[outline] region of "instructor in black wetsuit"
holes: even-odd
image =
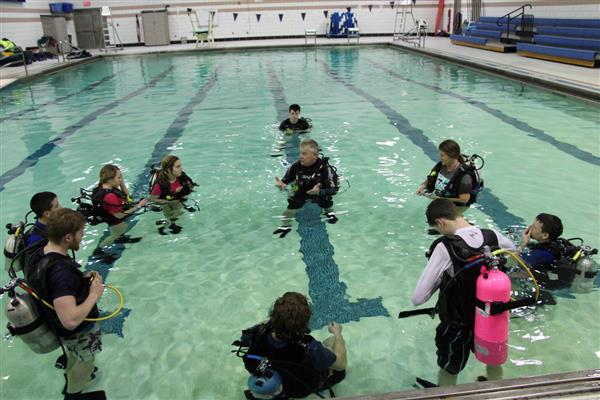
[[[333,205],[332,196],[338,191],[337,176],[333,167],[330,166],[327,158],[318,158],[319,152],[318,145],[313,139],[306,139],[300,143],[300,159],[290,166],[285,175],[282,179],[275,177],[276,185],[280,190],[284,190],[288,184],[292,183],[292,189],[294,193],[288,200],[288,207],[284,214],[282,225],[273,234],[280,234],[281,239],[291,231],[291,222],[296,210],[302,207],[307,200],[315,202],[322,208],[323,208],[329,223],[333,223],[337,222],[337,218],[331,209]]]

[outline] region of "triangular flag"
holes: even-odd
[[[324,10],[323,12],[326,19],[327,17],[328,19],[328,10]]]
[[[284,14],[278,14],[280,22],[282,22],[282,21]]]
[[[395,1],[390,1],[390,5],[393,10],[395,2]]]
[[[261,17],[261,14],[258,14],[257,12],[256,16],[257,22],[259,22]]]
[[[306,12],[302,12],[304,13],[301,13],[302,20],[305,20],[306,14]]]
[[[347,12],[351,12],[351,7],[347,7]]]
[[[372,10],[373,5],[369,4],[368,6],[370,13]]]
[[[235,22],[238,16],[238,13],[233,13],[233,18]]]

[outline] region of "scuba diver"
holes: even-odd
[[[46,229],[48,218],[51,212],[62,207],[61,206],[55,193],[49,192],[41,192],[34,194],[30,201],[30,208],[35,215],[36,221],[32,227],[25,234],[25,244],[27,247],[32,245],[41,240],[47,239],[47,234]]]
[[[192,192],[194,187],[198,185],[183,171],[181,161],[177,156],[171,155],[167,155],[162,160],[159,168],[154,168],[149,185],[152,201],[160,205],[166,219],[157,221],[159,235],[166,235],[165,229],[165,225],[169,224],[168,228],[172,234],[179,234],[183,228],[175,223],[182,213],[184,208],[191,212],[197,210],[192,207],[186,207],[184,203],[188,195]]]
[[[542,287],[547,290],[557,290],[571,287],[576,277],[580,275],[583,279],[593,280],[597,273],[597,268],[589,257],[597,253],[597,250],[583,244],[583,240],[578,238],[566,239],[560,237],[563,232],[563,225],[560,218],[552,214],[540,213],[521,235],[521,242],[517,248],[522,258],[531,268],[535,277]],[[573,244],[575,240],[581,241],[580,245]],[[556,304],[550,300],[548,304]],[[548,292],[547,297],[553,298]],[[531,243],[532,238],[536,243]]]
[[[80,265],[68,256],[68,250],[75,251],[79,249],[83,234],[85,223],[85,217],[72,209],[61,208],[52,212],[48,218],[47,225],[48,242],[36,244],[26,255],[26,262],[24,266],[24,273],[27,283],[41,299],[54,307],[39,306],[39,310],[52,331],[60,340],[54,346],[39,352],[49,352],[61,345],[67,354],[66,383],[63,392],[65,400],[88,399],[106,399],[103,391],[85,393],[81,392],[95,376],[96,369],[94,365],[95,356],[102,348],[100,328],[97,323],[85,321],[86,318],[97,318],[99,313],[96,304],[102,295],[104,290],[101,276],[93,270],[84,274],[80,270]]]
[[[332,386],[344,380],[347,362],[345,345],[341,325],[334,322],[329,325],[328,330],[334,335],[321,343],[309,335],[308,325],[311,315],[311,308],[305,296],[295,292],[287,292],[275,301],[269,316],[269,320],[243,331],[240,340],[233,343],[239,349],[232,351],[243,359],[246,370],[251,374],[248,380],[249,389],[245,391],[246,399],[276,399],[301,398],[328,389],[333,398]]]
[[[93,190],[91,198],[96,215],[99,215],[103,221],[109,225],[109,235],[102,240],[94,251],[94,255],[108,260],[112,256],[102,249],[115,243],[135,243],[140,241],[142,237],[132,237],[123,234],[127,231],[127,225],[125,219],[147,204],[148,199],[142,199],[135,203],[132,202],[121,172],[118,166],[110,164],[106,164],[100,170],[98,186]]]
[[[332,197],[339,191],[339,179],[335,167],[331,166],[327,157],[319,158],[319,148],[317,142],[311,139],[301,141],[300,148],[300,159],[290,166],[282,179],[275,177],[276,185],[283,192],[288,184],[292,183],[292,189],[294,193],[288,200],[288,206],[284,214],[282,225],[272,234],[280,234],[280,238],[285,237],[291,230],[291,222],[296,210],[302,207],[307,200],[315,202],[323,209],[328,223],[335,224],[338,219],[332,209],[333,205]]]
[[[428,262],[418,281],[411,299],[414,306],[424,304],[439,289],[439,298],[435,309],[410,311],[400,317],[429,313],[432,317],[435,313],[439,314],[440,322],[436,329],[437,364],[440,368],[438,375],[438,386],[456,385],[457,376],[466,365],[470,351],[473,351],[475,324],[475,301],[476,281],[480,273],[480,268],[465,268],[467,260],[474,255],[481,253],[484,246],[514,250],[516,245],[496,231],[476,227],[470,224],[462,216],[458,207],[448,199],[435,199],[427,206],[426,215],[429,226],[436,229],[443,236],[433,242],[428,253]],[[502,374],[501,366],[488,365],[487,372],[488,379],[500,379]]]
[[[300,117],[301,107],[297,104],[290,104],[288,111],[290,116],[279,124],[279,130],[284,132],[295,131],[302,133],[305,133],[310,131],[312,127],[310,120]]]
[[[460,147],[457,142],[450,140],[446,140],[438,145],[440,160],[434,167],[423,183],[417,189],[416,194],[427,197],[431,199],[440,198],[446,198],[452,201],[463,211],[476,201],[477,194],[483,189],[483,180],[481,180],[478,172],[483,166],[482,164],[478,169],[475,165],[476,158],[484,162],[478,155],[474,155],[468,158],[462,155]]]

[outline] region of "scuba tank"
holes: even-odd
[[[53,351],[59,347],[60,343],[57,337],[50,329],[44,318],[39,311],[36,301],[30,293],[15,293],[15,288],[21,283],[21,279],[14,279],[0,290],[0,293],[7,291],[10,298],[5,307],[5,314],[8,321],[7,327],[11,335],[20,337],[31,350],[39,354],[44,354]]]
[[[474,351],[477,359],[482,362],[488,365],[502,365],[507,359],[508,353],[509,311],[507,310],[495,315],[491,314],[490,309],[491,304],[507,303],[510,301],[511,283],[509,277],[496,266],[489,266],[485,265],[481,267],[480,274],[476,282],[476,296],[477,300],[485,304],[485,308],[475,307],[475,314],[474,337]]]
[[[9,235],[5,243],[4,249],[5,263],[5,269],[8,273],[12,265],[15,272],[21,271],[23,269],[22,262],[22,257],[19,257],[25,247],[25,231],[26,223],[20,222],[17,224],[7,224],[6,227]]]
[[[598,272],[598,265],[593,256],[597,254],[598,250],[586,245],[582,245],[577,253],[572,260],[577,261],[576,270],[576,274],[572,282],[571,290],[576,293],[587,293],[592,291],[594,282]]]

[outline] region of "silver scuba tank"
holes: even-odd
[[[10,234],[7,239],[5,243],[4,249],[5,263],[5,269],[8,273],[12,262],[13,269],[17,272],[22,270],[21,260],[19,258],[15,259],[15,257],[19,251],[19,244],[22,239],[20,236],[18,237],[14,234]]]
[[[576,267],[577,273],[573,281],[571,288],[573,292],[578,293],[588,293],[593,290],[593,286],[596,276],[598,272],[598,265],[594,259],[591,255],[587,255],[582,257]]]
[[[18,293],[12,298],[8,299],[5,308],[5,314],[9,322],[7,327],[11,335],[20,337],[26,343],[30,349],[39,354],[45,354],[57,349],[60,345],[59,341],[55,334],[51,331],[43,317],[39,315],[35,299],[29,293]]]

